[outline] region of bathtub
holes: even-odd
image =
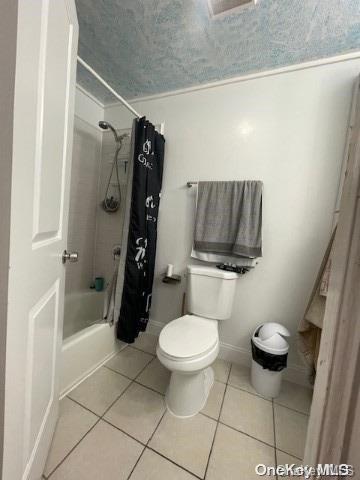
[[[83,380],[119,351],[127,345],[122,342],[117,341],[115,337],[114,327],[102,321],[104,293],[91,290],[89,291],[76,293],[67,295],[65,299],[64,312],[64,339],[62,347],[62,356],[60,380],[60,387],[61,397],[63,397]]]
[[[65,295],[64,314],[64,326],[63,331],[64,340],[71,336],[87,327],[100,322],[102,318],[105,292],[98,292],[89,288],[88,290],[71,293]]]

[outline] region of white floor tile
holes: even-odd
[[[280,395],[276,398],[274,400],[275,403],[288,407],[306,414],[309,414],[311,406],[312,398],[312,389],[287,381],[283,381],[282,383]]]
[[[230,372],[231,363],[222,359],[218,359],[210,366],[213,368],[214,372],[215,380],[220,381],[218,382],[226,383],[228,378],[229,370]]]
[[[275,449],[245,435],[235,431],[223,425],[219,424],[214,443],[213,449],[211,454],[207,473],[206,480],[258,480],[260,477],[256,474],[255,469],[256,465],[261,464],[265,464],[271,466],[275,466]],[[266,476],[265,478],[275,479],[275,477]]]
[[[303,458],[306,438],[308,420],[308,416],[275,404],[274,406],[275,420],[275,425],[276,447],[283,451],[298,458]]]
[[[98,417],[83,408],[71,400],[65,397],[60,403],[60,409],[59,418],[46,464],[44,472],[45,476],[48,476],[54,469],[65,457],[91,428],[95,424],[98,419]]]
[[[156,355],[156,349],[158,341],[158,337],[156,335],[152,335],[144,332],[145,333],[140,333],[138,338],[135,341],[133,345],[134,347],[143,351],[151,354]]]
[[[130,478],[130,480],[192,480],[196,478],[192,475],[151,450],[146,449]]]
[[[232,427],[271,445],[274,445],[274,431],[272,403],[269,401],[257,396],[241,390],[228,386],[226,392],[220,419],[224,423]]]
[[[256,390],[252,387],[250,379],[250,368],[246,366],[233,364],[232,367],[229,379],[229,384],[236,387],[254,394],[257,394]]]
[[[218,420],[220,413],[221,406],[226,386],[224,383],[219,382],[215,381],[210,392],[207,402],[205,406],[202,410],[202,413],[209,416],[213,419]]]
[[[187,419],[180,419],[175,417],[169,413],[166,413],[149,444],[149,446],[171,460],[195,474],[201,477],[204,475],[217,423],[213,420],[200,414]]]
[[[138,384],[132,384],[128,389],[103,417],[112,424],[144,443],[146,443],[153,433],[165,410],[165,405],[163,396]]]
[[[119,373],[124,375],[130,378],[134,379],[141,371],[154,357],[147,353],[134,349],[130,347],[126,347],[126,348],[122,350],[115,356],[106,363],[106,366],[114,370]]]
[[[144,370],[139,376],[136,381],[140,383],[157,391],[162,394],[165,394],[167,388],[169,383],[171,372],[162,365],[160,361],[156,357],[147,366]]]
[[[286,465],[291,465],[295,464],[295,466],[299,466],[302,465],[302,461],[279,450],[276,451],[277,461],[277,465],[285,466]],[[284,480],[282,479],[289,480],[294,480],[294,478],[298,478],[300,477],[296,477],[287,475],[279,475],[279,480]]]
[[[54,473],[51,477],[51,480],[126,480],[131,471],[143,450],[143,446],[107,423],[100,421],[67,458]]]
[[[115,372],[104,367],[99,369],[84,381],[75,389],[69,393],[69,397],[75,400],[100,416],[104,414],[107,409],[125,389],[132,381]]]

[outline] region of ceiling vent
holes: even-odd
[[[208,3],[211,16],[214,17],[225,14],[236,13],[236,9],[237,10],[243,7],[256,4],[258,0],[208,0]]]

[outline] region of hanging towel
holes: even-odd
[[[298,348],[305,361],[312,368],[312,376],[316,371],[316,366],[319,352],[322,328],[326,304],[326,298],[331,270],[331,265],[336,229],[335,227],[328,245],[316,280],[304,316],[300,322],[298,328]]]
[[[191,257],[203,261],[212,263],[223,264],[227,263],[234,264],[240,267],[250,268],[254,268],[257,263],[259,262],[259,258],[237,257],[233,256],[216,254],[212,253],[197,251],[192,248]]]
[[[221,256],[236,258],[238,264],[241,258],[253,259],[262,256],[262,181],[220,181],[218,182],[199,182],[198,187],[197,205],[193,252],[192,256],[204,254],[213,254]]]

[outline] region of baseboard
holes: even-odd
[[[222,342],[220,342],[220,347],[219,358],[226,360],[233,363],[250,367],[252,358],[250,350]],[[309,375],[306,367],[293,364],[289,364],[284,373],[284,379],[305,386],[309,386]],[[150,320],[148,324],[147,333],[158,336],[164,326],[163,323],[152,320]]]
[[[243,348],[232,345],[226,343],[220,342],[220,349],[219,358],[229,361],[236,364],[243,365],[250,367],[252,358],[251,351]],[[283,378],[294,383],[306,386],[310,386],[309,381],[309,375],[308,371],[306,367],[293,364],[288,364],[288,365],[283,374]]]
[[[146,332],[153,335],[159,336],[160,333],[165,324],[162,323],[157,321],[151,320],[150,320],[147,327]]]

